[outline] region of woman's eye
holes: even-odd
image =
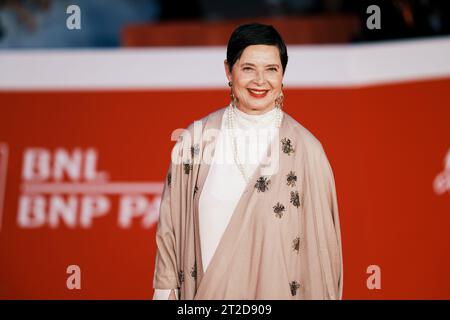
[[[244,67],[243,70],[248,71],[246,70],[251,70],[251,68],[249,67]]]
[[[277,68],[273,67],[274,68],[269,68],[270,71],[277,71]]]

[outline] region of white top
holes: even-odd
[[[228,121],[227,112],[225,111],[222,119],[221,130],[217,138],[213,160],[204,184],[199,200],[199,222],[200,242],[203,267],[205,273],[225,230],[232,216],[236,206],[246,186],[246,182],[235,161],[231,130],[228,129]],[[275,124],[276,109],[273,109],[261,115],[251,115],[236,109],[235,128],[235,137],[239,162],[243,163],[247,177],[251,177],[254,173],[267,150],[276,131]],[[163,290],[155,289],[154,299],[168,299],[171,290]]]

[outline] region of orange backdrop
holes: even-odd
[[[0,243],[0,298],[63,299],[94,299],[99,298],[152,299],[152,281],[155,253],[155,223],[149,223],[154,216],[158,185],[163,181],[170,159],[171,142],[170,135],[174,129],[186,127],[189,123],[228,103],[228,92],[223,90],[108,91],[26,92],[0,92],[0,143],[3,147],[3,163],[7,164]],[[344,89],[285,89],[285,110],[313,133],[324,145],[335,174],[342,228],[344,260],[344,299],[411,299],[450,298],[450,218],[449,169],[445,170],[445,159],[450,147],[450,79],[436,80]],[[23,190],[27,180],[25,158],[28,151],[39,147],[53,158],[60,150],[71,156],[79,152],[83,157],[95,149],[97,169],[108,182],[150,183],[154,186],[147,191],[119,191],[102,195],[100,191],[92,193],[87,201],[83,190],[56,195],[60,201],[74,202],[75,220],[70,222],[48,214],[52,193],[28,194]],[[81,290],[68,290],[66,286],[66,267],[73,264],[81,268]],[[366,285],[367,269],[371,264],[381,267],[381,290],[369,290]],[[30,220],[34,213],[26,208],[24,197],[31,201],[38,196],[42,204],[41,219],[33,225]],[[126,196],[145,199],[145,215],[137,204],[127,211],[123,207]],[[87,186],[83,173],[77,180],[65,171],[62,182],[77,182]],[[106,201],[109,207],[102,211],[100,202],[86,209],[97,196]],[[87,212],[104,212],[90,219],[81,216]],[[57,182],[57,176],[49,174],[42,182]],[[433,184],[440,178],[438,188]]]

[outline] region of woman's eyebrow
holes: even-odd
[[[243,63],[241,66],[256,66],[255,64],[246,62],[247,63]],[[279,65],[277,64],[268,64],[270,65],[266,65],[266,67],[279,67]]]

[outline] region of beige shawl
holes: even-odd
[[[155,265],[153,287],[157,289],[179,289],[181,299],[234,299],[238,300],[257,299],[342,299],[343,269],[341,239],[337,201],[333,173],[324,151],[319,141],[293,118],[284,113],[277,143],[279,150],[279,169],[272,175],[263,175],[263,165],[259,166],[243,193],[205,273],[203,269],[200,248],[198,210],[198,200],[210,166],[204,156],[214,150],[214,139],[210,139],[208,130],[213,129],[219,130],[225,107],[201,119],[201,127],[193,123],[180,138],[173,149],[173,155],[181,155],[182,161],[171,162],[163,192],[156,237],[157,251]]]

